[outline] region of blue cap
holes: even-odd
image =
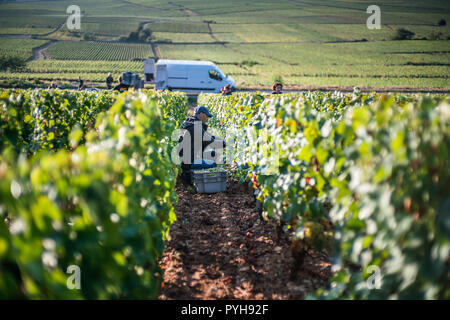
[[[207,107],[203,106],[199,106],[194,109],[195,115],[197,115],[201,113],[203,113],[207,115],[209,117],[213,117],[213,116],[209,111]]]

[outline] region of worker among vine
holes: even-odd
[[[272,86],[272,92],[273,90],[272,94],[282,94],[282,92],[283,86],[281,82],[275,82]]]
[[[118,83],[119,81],[118,85],[117,85],[112,89],[115,90],[122,92],[128,90],[130,86],[123,83],[123,79],[122,76],[119,76],[118,79]]]
[[[181,159],[182,177],[184,183],[191,184],[192,182],[192,170],[197,170],[213,168],[218,165],[214,159],[216,151],[204,152],[207,147],[211,149],[216,148],[225,147],[225,142],[221,139],[217,138],[207,131],[208,127],[207,123],[209,118],[213,116],[205,106],[197,106],[194,111],[194,115],[190,116],[181,124],[180,128],[182,131],[178,141],[180,142],[179,149],[180,147],[179,155]]]

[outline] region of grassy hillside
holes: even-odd
[[[113,72],[115,77],[123,71],[143,71],[143,65],[133,65],[133,69],[125,69],[125,62],[139,61],[148,57],[175,59],[198,59],[215,61],[224,72],[233,76],[240,87],[268,87],[275,76],[281,76],[286,84],[301,88],[346,86],[420,88],[439,88],[450,89],[448,75],[450,71],[450,26],[437,26],[440,19],[450,23],[450,2],[444,0],[420,1],[378,1],[381,11],[381,30],[370,30],[366,27],[367,7],[373,3],[369,1],[334,0],[306,1],[288,0],[275,2],[266,0],[255,2],[250,1],[188,0],[163,1],[157,0],[120,0],[76,1],[82,10],[81,29],[73,31],[67,29],[65,22],[67,18],[66,8],[73,2],[61,0],[57,1],[0,1],[0,53],[25,56],[29,58],[28,69],[20,73],[0,73],[0,77],[4,82],[10,79],[72,79],[77,72],[73,67],[80,60],[80,72],[97,87],[105,72]],[[393,40],[400,27],[415,33],[409,41]],[[140,43],[123,42],[132,32],[146,32]],[[99,68],[86,73],[82,68],[88,61],[97,61]],[[32,48],[41,48],[40,52],[33,57]],[[110,66],[109,71],[99,66]]]

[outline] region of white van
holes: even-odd
[[[168,90],[189,92],[193,93],[208,92],[212,92],[219,93],[221,88],[229,84],[233,89],[235,86],[235,81],[230,77],[224,74],[213,62],[205,61],[168,60],[159,60],[155,67],[153,59],[146,59],[144,67],[145,79],[145,83],[155,83],[155,90]]]

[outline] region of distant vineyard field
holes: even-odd
[[[0,34],[6,34],[10,35],[15,34],[25,34],[40,35],[49,33],[53,31],[55,29],[49,28],[37,28],[31,27],[33,28],[13,27],[8,27],[6,28],[1,28],[0,30]]]
[[[153,32],[165,32],[186,33],[209,33],[208,25],[205,23],[192,23],[170,22],[156,22],[154,23],[150,23],[146,26]]]
[[[21,57],[27,59],[33,56],[32,52],[33,48],[38,47],[46,43],[46,40],[29,39],[9,38],[1,38],[0,55],[12,55]]]
[[[143,72],[143,63],[136,61],[102,61],[100,60],[96,61],[74,60],[37,60],[35,61],[30,61],[27,65],[27,71],[30,73],[76,73],[78,72],[87,73],[122,72],[124,70],[128,70],[132,72]]]
[[[153,56],[152,47],[148,44],[136,44],[107,42],[90,42],[60,41],[48,48],[49,53],[53,59],[64,60],[95,60],[118,61],[128,61],[148,58]]]
[[[128,35],[131,31],[136,31],[140,23],[146,21],[142,19],[132,19],[120,17],[86,17],[81,25],[80,24],[81,29],[75,31],[82,34],[92,34],[110,36],[123,36]],[[61,31],[70,33],[71,31],[67,29],[67,25],[64,25]]]
[[[143,78],[143,62],[139,61],[105,61],[67,60],[36,60],[28,62],[26,68],[21,72],[0,72],[0,78],[21,81],[27,80],[32,81],[41,87],[47,87],[50,82],[55,81],[59,85],[66,88],[76,87],[75,81],[79,76],[88,82],[88,87],[92,86],[99,87],[98,81],[104,85],[106,74],[111,73],[115,81],[124,71],[139,73]],[[47,85],[41,85],[42,82],[47,83]],[[89,82],[98,82],[94,85]]]
[[[152,35],[154,40],[157,42],[170,42],[177,43],[182,42],[186,43],[213,42],[217,42],[217,39],[214,39],[210,34],[204,33],[185,33],[163,32],[154,32]]]
[[[14,83],[19,79],[44,79],[52,77],[67,79],[77,73],[88,74],[87,80],[97,79],[94,73],[134,71],[141,72],[142,66],[119,65],[114,67],[94,64],[99,61],[122,62],[139,62],[150,57],[169,59],[214,61],[225,73],[235,78],[237,87],[243,89],[269,89],[275,78],[282,79],[287,89],[329,89],[335,87],[345,91],[354,86],[362,86],[364,90],[390,90],[425,91],[429,89],[450,90],[450,6],[448,1],[416,2],[412,6],[405,2],[377,1],[383,12],[381,29],[368,29],[366,23],[368,16],[366,11],[368,4],[363,1],[336,0],[312,1],[285,1],[276,3],[266,0],[255,2],[232,0],[227,1],[181,0],[174,2],[158,0],[141,0],[119,1],[115,0],[79,1],[82,10],[81,29],[69,30],[64,22],[67,18],[66,9],[72,3],[67,0],[52,1],[0,2],[0,53],[21,56],[31,60],[33,56],[32,48],[40,46],[43,42],[31,42],[30,36],[55,43],[35,56],[38,61],[28,65],[27,74],[0,74],[1,79],[7,87],[30,87]],[[401,27],[412,33],[408,40],[396,40],[396,35]],[[121,42],[131,36],[141,43]],[[95,63],[87,65],[73,61],[89,61]]]
[[[0,13],[0,34],[17,33],[27,33],[27,29],[37,29],[29,33],[32,34],[40,34],[43,28],[50,30],[54,29],[59,25],[64,22],[67,17],[61,14],[66,12],[64,11],[39,10],[38,8],[20,8],[20,15],[17,8],[11,8],[11,4],[8,6],[3,4]],[[10,28],[17,29],[23,29],[16,32],[11,32]],[[29,7],[29,4],[24,4]]]

